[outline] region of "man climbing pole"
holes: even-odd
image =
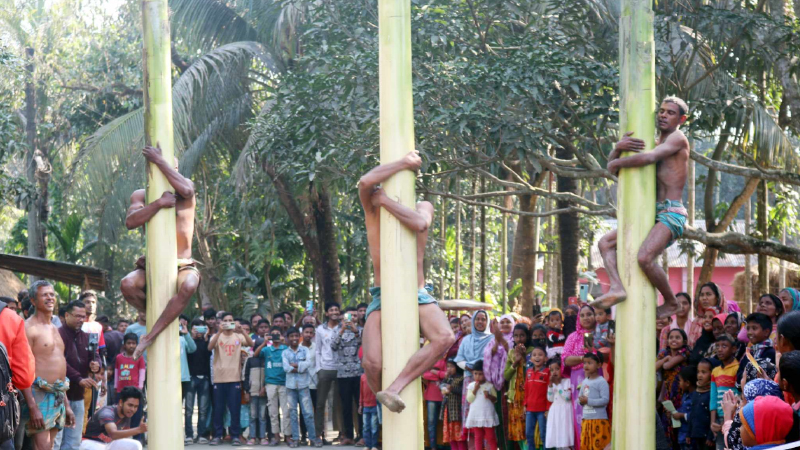
[[[126,227],[132,229],[143,227],[154,217],[159,210],[166,208],[175,208],[178,265],[177,292],[169,301],[166,307],[149,332],[141,338],[133,356],[137,360],[161,332],[181,314],[200,284],[200,274],[192,257],[192,241],[196,203],[193,183],[178,172],[176,160],[174,167],[165,160],[159,148],[147,146],[142,152],[146,160],[156,166],[175,190],[175,194],[166,192],[158,199],[146,205],[145,189],[135,191],[131,197],[131,204],[127,212]],[[136,269],[125,277],[121,283],[121,291],[124,297],[129,303],[140,311],[146,311],[146,266],[145,255],[136,261]]]
[[[687,138],[679,128],[687,119],[688,107],[684,101],[676,97],[666,97],[660,106],[657,117],[657,127],[660,135],[654,151],[641,153],[645,148],[645,141],[632,137],[633,132],[628,132],[617,144],[609,156],[608,170],[615,175],[622,168],[641,167],[656,163],[657,200],[656,209],[656,223],[638,250],[638,262],[643,272],[664,297],[664,304],[657,308],[657,318],[664,318],[675,314],[679,308],[676,298],[670,286],[668,276],[657,262],[657,258],[683,234],[688,213],[681,202],[688,171],[689,145]],[[610,290],[591,304],[596,307],[607,308],[626,300],[627,294],[622,284],[617,266],[617,229],[604,236],[598,244],[610,282]],[[622,151],[629,151],[637,154],[620,158]]]
[[[370,387],[376,394],[377,399],[391,411],[399,413],[406,407],[399,394],[406,386],[432,367],[454,343],[455,338],[445,315],[434,299],[426,290],[423,264],[429,226],[432,222],[434,209],[429,201],[418,202],[415,209],[411,209],[388,197],[379,185],[397,173],[406,170],[417,171],[422,163],[418,151],[412,151],[400,160],[374,168],[359,180],[359,196],[364,209],[369,249],[374,268],[375,286],[369,290],[374,299],[367,309],[363,343],[364,353],[363,364]],[[381,304],[380,237],[380,208],[384,208],[407,228],[415,232],[417,237],[416,249],[419,315],[421,333],[430,343],[417,351],[409,360],[399,375],[386,390],[382,390]]]

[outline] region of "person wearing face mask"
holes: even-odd
[[[280,440],[278,433],[282,433],[287,444],[294,445],[290,428],[288,400],[286,385],[286,373],[283,367],[283,351],[288,348],[283,342],[282,329],[278,326],[273,326],[270,331],[271,343],[265,342],[259,346],[254,353],[260,355],[265,364],[265,386],[262,387],[260,395],[267,397],[267,405],[273,436],[268,445],[277,446]],[[279,411],[283,417],[279,417]]]

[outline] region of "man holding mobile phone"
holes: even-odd
[[[240,421],[241,405],[241,350],[243,346],[253,346],[253,341],[242,329],[241,325],[234,322],[233,314],[227,312],[223,315],[220,330],[210,340],[207,347],[209,351],[214,351],[213,368],[214,372],[214,385],[213,389],[215,406],[213,420],[215,433],[210,445],[220,445],[223,434],[223,419],[226,405],[231,415],[230,434],[232,438],[231,444],[235,446],[241,445],[240,437],[241,433]]]
[[[196,318],[191,323],[191,336],[197,348],[194,352],[187,355],[190,378],[189,386],[185,399],[185,438],[194,438],[192,416],[196,399],[198,408],[197,438],[193,441],[202,444],[208,444],[207,424],[211,400],[210,368],[211,354],[208,348],[210,336],[209,328],[202,318]],[[211,309],[211,315],[214,316],[215,312]]]
[[[357,316],[355,308],[349,308],[345,310],[344,321],[331,342],[331,349],[337,353],[339,364],[337,371],[337,382],[341,399],[344,428],[342,434],[341,445],[355,445],[354,435],[353,410],[360,398],[360,379],[362,371],[358,351],[362,341],[362,329],[357,322]],[[360,437],[361,423],[357,424],[358,437]]]

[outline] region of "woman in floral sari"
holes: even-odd
[[[561,356],[562,360],[563,373],[564,377],[570,377],[572,389],[572,397],[574,420],[575,444],[574,450],[580,450],[580,435],[582,424],[583,408],[578,400],[580,396],[578,391],[585,377],[583,366],[583,356],[587,353],[597,353],[593,347],[587,349],[584,343],[584,335],[593,333],[596,326],[595,309],[588,305],[583,305],[580,309],[575,332],[568,336]]]
[[[489,382],[493,385],[499,394],[495,403],[495,408],[500,420],[500,424],[496,433],[499,449],[504,450],[512,450],[512,444],[507,440],[508,420],[508,411],[507,392],[505,385],[504,373],[509,351],[513,349],[513,331],[516,321],[511,314],[502,315],[499,320],[491,321],[490,330],[493,334],[493,338],[484,350],[483,358],[484,364],[484,374]]]

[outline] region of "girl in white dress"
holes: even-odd
[[[471,404],[464,428],[468,430],[471,440],[474,440],[475,450],[484,450],[484,442],[486,442],[485,450],[497,450],[497,440],[494,428],[500,424],[494,405],[497,398],[497,393],[492,383],[488,382],[483,373],[483,361],[481,360],[475,363],[471,371],[475,381],[468,385],[467,401]]]
[[[559,358],[554,358],[549,361],[550,381],[547,393],[547,399],[551,404],[547,417],[545,449],[571,449],[574,445],[573,412],[571,398],[571,383],[569,378],[561,378],[561,362]]]

